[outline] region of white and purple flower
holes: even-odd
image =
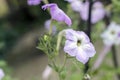
[[[2,80],[5,75],[3,70],[0,68],[0,80]]]
[[[51,4],[47,4],[42,6],[42,9],[46,10],[48,7],[50,10],[50,14],[52,19],[57,21],[60,22],[64,22],[69,26],[71,26],[72,22],[70,18],[56,5],[58,4],[52,3]]]
[[[64,51],[70,55],[71,56],[76,57],[76,59],[84,64],[89,60],[89,58],[94,56],[96,52],[94,47],[92,43],[90,41],[87,35],[82,31],[75,31],[71,29],[67,29],[66,31],[65,29],[65,34],[66,40],[64,48]]]
[[[101,36],[103,40],[104,44],[109,46],[114,45],[112,44],[119,45],[120,43],[120,25],[116,24],[115,22],[111,22],[107,29],[106,28],[106,32],[105,30],[101,35]]]
[[[96,23],[102,19],[104,18],[105,14],[105,10],[102,3],[100,2],[95,2],[93,5],[91,19],[91,23],[95,24]],[[88,20],[89,6],[89,2],[85,2],[84,4],[83,2],[82,9],[80,11],[80,15],[83,20],[87,21]]]
[[[41,0],[27,0],[28,5],[39,5],[41,2]]]
[[[50,19],[46,21],[45,21],[44,25],[46,30],[49,31],[50,30],[51,20]],[[56,26],[53,25],[52,30],[52,34],[55,34],[56,32]]]

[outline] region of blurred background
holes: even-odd
[[[40,80],[41,75],[44,68],[46,67],[47,63],[47,57],[43,54],[44,53],[36,48],[36,47],[38,43],[38,39],[44,32],[44,21],[48,19],[50,19],[50,15],[45,11],[43,11],[40,6],[44,4],[42,2],[40,5],[34,6],[30,6],[27,4],[27,0],[0,0],[0,60],[1,58],[0,65],[1,63],[0,67],[7,66],[9,66],[10,71],[7,70],[8,73],[12,74],[13,79],[14,78],[16,78],[19,80]],[[59,2],[60,7],[65,9],[65,4],[67,4],[63,1],[54,0],[50,0],[50,2],[54,2],[58,3]],[[64,5],[63,7],[61,6]],[[13,80],[12,78],[11,80]]]
[[[17,80],[42,80],[41,77],[41,75],[43,71],[48,63],[48,59],[47,58],[43,53],[43,52],[37,49],[36,47],[38,43],[38,39],[45,31],[44,26],[44,22],[48,19],[50,19],[50,15],[45,11],[42,10],[41,7],[44,3],[43,2],[39,5],[35,6],[31,6],[27,5],[27,0],[0,0],[0,59],[1,59],[0,63],[0,67],[6,66],[8,66],[4,68],[9,68],[5,71],[11,74],[12,78],[14,78]],[[51,2],[60,3],[58,4],[61,9],[65,11],[68,9],[66,8],[68,3],[63,0],[49,0],[49,2]],[[96,51],[99,53],[103,45],[102,40],[97,40],[96,43],[94,43],[96,47]],[[102,2],[106,5],[112,2],[108,1],[110,0],[107,1],[102,0]],[[120,16],[119,15],[120,11],[116,10],[118,11],[116,15]],[[118,19],[119,18],[115,18],[116,21],[120,22]],[[105,61],[107,62],[113,62],[108,60]],[[10,68],[10,72],[9,70]]]

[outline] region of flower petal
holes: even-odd
[[[92,43],[90,43],[82,45],[82,48],[84,52],[89,56],[87,57],[93,57],[94,56],[96,52],[94,47]]]
[[[2,79],[5,75],[3,70],[0,68],[0,80],[2,80]]]
[[[44,71],[43,70],[42,76],[43,80],[47,80],[49,77],[51,73],[52,75],[52,68],[48,66],[47,65]]]
[[[64,22],[69,26],[71,26],[72,22],[70,18],[56,5],[58,4],[52,3],[51,4],[47,4],[43,6],[42,5],[42,9],[44,9],[44,10],[48,8],[50,8],[50,12],[52,19],[53,19],[59,22]]]
[[[96,23],[104,18],[105,14],[105,11],[102,7],[101,9],[97,9],[92,12],[92,22],[93,24]],[[99,15],[99,16],[98,17],[98,15]],[[97,17],[96,18],[96,16],[97,16]]]
[[[39,5],[41,2],[41,0],[27,0],[28,5]]]
[[[91,15],[91,21],[93,24],[104,18],[104,17],[106,13],[102,3],[98,1],[93,4],[92,15],[91,13],[92,17]],[[87,21],[88,19],[89,7],[89,3],[87,0],[86,2],[81,4],[84,4],[80,7],[82,7],[80,11],[80,15],[83,20]]]
[[[70,18],[60,9],[56,6],[56,8],[54,9],[51,8],[50,12],[52,17],[52,19],[56,20],[60,22],[64,22],[69,26],[71,26],[72,23]]]
[[[89,43],[90,41],[89,37],[82,31],[77,31],[77,35],[76,35],[78,39],[79,39],[83,42],[81,43]]]
[[[51,20],[49,19],[50,20],[46,20],[44,24],[46,30],[49,31],[50,29]],[[55,34],[57,30],[55,25],[53,25],[52,28],[52,34],[54,35]]]
[[[84,64],[89,60],[89,58],[86,53],[82,50],[78,50],[76,57],[76,59]]]
[[[83,5],[82,1],[76,0],[64,0],[67,1],[70,3],[71,7],[73,10],[73,11],[80,12],[83,7],[82,5]]]
[[[75,31],[71,29],[67,29],[66,31],[65,29],[65,35],[66,39],[72,41],[76,41],[77,43],[77,39],[76,35],[75,37],[76,33]]]
[[[64,51],[70,55],[71,56],[76,56],[77,52],[77,47],[76,42],[71,41],[67,40],[66,40],[64,48]]]
[[[70,18],[65,14],[65,18],[64,16],[65,19],[64,22],[70,27],[72,24],[72,22]]]
[[[50,3],[52,4],[47,4],[42,6],[42,9],[45,10],[48,8],[52,7],[56,7],[58,5],[54,3]]]

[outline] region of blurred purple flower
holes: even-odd
[[[44,25],[48,32],[50,29],[51,20],[50,19],[46,21],[45,21]],[[52,33],[55,34],[56,32],[56,26],[53,25],[52,29]]]
[[[91,23],[93,23],[93,24],[98,22],[99,21],[104,18],[105,14],[105,10],[102,3],[100,2],[95,2],[93,5],[92,12]],[[83,20],[87,21],[88,20],[89,6],[89,2],[85,2],[85,4],[84,2],[80,11],[80,15]]]
[[[75,1],[77,0],[64,0],[70,3],[71,3]]]
[[[116,24],[115,22],[111,22],[107,29],[101,34],[101,36],[105,45],[114,45],[112,44],[119,45],[120,43],[120,25]]]
[[[47,4],[42,6],[42,10],[43,8],[44,10],[48,8],[50,8],[50,12],[52,19],[53,19],[59,22],[64,22],[69,26],[71,26],[72,23],[70,18],[56,5],[58,4],[52,3],[51,4]]]
[[[120,31],[118,34],[118,37],[120,37]]]
[[[52,74],[52,68],[48,66],[47,65],[44,71],[43,70],[42,76],[43,80],[48,80],[50,75]]]
[[[112,46],[107,46],[105,45],[101,51],[101,52],[102,53],[98,54],[98,58],[96,60],[93,65],[92,70],[97,70],[100,66],[105,57],[110,50]]]
[[[0,67],[0,80],[2,80],[2,79],[5,75],[2,69]]]
[[[92,43],[90,41],[88,37],[84,32],[80,31],[75,31],[71,29],[68,29],[64,32],[66,33],[65,37],[66,35],[66,40],[64,48],[64,51],[70,55],[71,56],[77,57],[76,58],[76,59],[84,64],[89,60],[89,58],[94,56],[96,52],[94,47]]]
[[[41,2],[41,0],[27,0],[28,5],[39,5]]]
[[[83,5],[81,1],[79,0],[66,0],[64,1],[68,1],[70,4],[73,10],[73,11],[80,12],[83,7],[81,6]]]

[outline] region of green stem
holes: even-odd
[[[64,69],[67,59],[67,55],[66,53],[65,58],[63,64],[63,65],[60,70],[60,72]]]
[[[56,63],[54,62],[56,61],[55,58],[50,60],[52,61],[52,65],[55,71],[58,72],[58,67]]]
[[[56,54],[57,56],[60,48],[60,46],[63,36],[65,35],[65,31],[67,30],[63,30],[59,32],[58,35],[56,48],[57,54]]]
[[[60,73],[59,76],[59,80],[63,80],[61,77]]]
[[[43,0],[44,4],[49,4],[49,1],[47,0]],[[48,7],[47,9],[48,13],[50,13],[50,9]]]
[[[66,53],[65,58],[63,64],[63,65],[58,72],[59,78],[59,80],[65,80],[61,77],[61,73],[64,69],[67,59],[67,55]]]
[[[53,34],[52,33],[52,26],[53,28],[52,23],[52,18],[51,20],[49,32],[49,35]],[[48,0],[44,0],[42,1],[46,4],[49,4]],[[50,9],[47,9],[49,13],[50,13],[49,10]]]
[[[53,29],[52,22],[52,18],[51,20],[49,32],[49,35],[53,34],[52,33],[52,27]],[[46,4],[49,4],[48,0],[44,0],[42,1]],[[49,13],[49,9],[47,9],[48,11]]]
[[[42,1],[46,4],[49,4],[48,0],[44,0]]]
[[[53,34],[52,33],[52,27],[53,29],[52,22],[54,20],[51,19],[50,27],[49,31],[49,35]]]
[[[87,24],[87,34],[91,41],[91,27],[92,29],[91,25],[92,27],[91,22],[91,16],[92,12],[93,0],[89,0],[89,4],[90,2],[89,7],[89,11]],[[89,68],[89,60],[85,65],[84,73],[86,73]]]

